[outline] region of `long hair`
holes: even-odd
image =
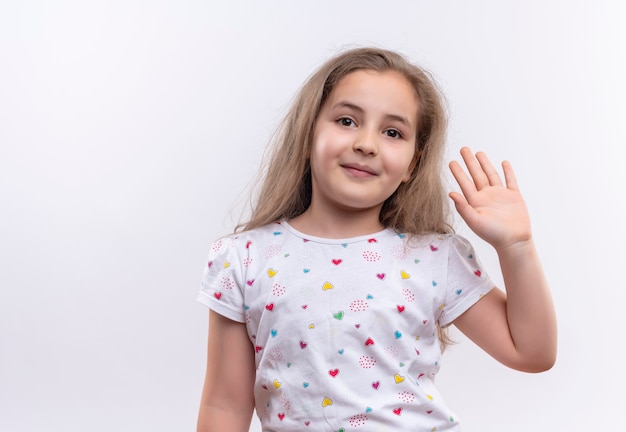
[[[394,71],[400,73],[411,83],[418,101],[417,131],[415,144],[418,160],[408,181],[401,184],[395,192],[383,203],[379,218],[383,226],[408,234],[443,233],[452,233],[452,226],[449,220],[449,208],[442,177],[442,168],[447,120],[442,95],[431,74],[410,62],[398,53],[378,48],[358,48],[346,51],[327,61],[304,83],[275,134],[268,158],[261,170],[260,191],[253,201],[250,218],[236,227],[235,232],[256,228],[283,219],[291,219],[303,213],[311,203],[312,186],[309,158],[315,124],[319,113],[330,94],[340,80],[351,73],[360,70],[369,70],[379,72]]]

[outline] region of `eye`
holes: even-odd
[[[398,139],[403,138],[403,136],[401,132],[395,129],[389,129],[384,132],[388,137]]]
[[[342,117],[338,119],[337,122],[342,126],[350,127],[355,126],[355,123],[351,118],[347,117]]]

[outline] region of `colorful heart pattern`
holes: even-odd
[[[277,224],[268,232],[270,240],[258,235],[248,241],[246,233],[215,243],[205,270],[216,283],[203,283],[217,311],[237,310],[236,296],[245,291],[246,303],[239,306],[249,330],[257,365],[272,365],[266,370],[258,369],[259,389],[267,399],[266,408],[257,410],[262,421],[281,422],[283,428],[320,430],[326,426],[313,420],[321,417],[322,410],[330,416],[345,416],[345,423],[334,432],[344,432],[360,426],[374,430],[381,425],[378,421],[410,422],[413,429],[436,430],[442,426],[435,419],[427,426],[415,423],[418,416],[456,421],[429,389],[438,367],[436,326],[455,305],[470,295],[477,300],[489,290],[479,291],[489,281],[472,251],[457,245],[459,268],[455,277],[438,272],[440,260],[449,260],[451,243],[446,236],[414,248],[404,234],[383,235],[352,242],[321,244],[315,239],[299,238],[296,243],[293,236]],[[372,400],[354,407],[344,388],[355,389]],[[231,247],[241,248],[235,253],[228,253]],[[426,309],[428,304],[435,305],[431,313]],[[453,287],[450,280],[463,282]],[[302,394],[295,397],[295,389]]]
[[[406,378],[405,377],[400,375],[401,374],[396,373],[394,376],[394,380],[396,384],[399,384],[405,381]]]

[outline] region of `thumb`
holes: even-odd
[[[449,196],[454,203],[457,211],[469,226],[476,215],[476,212],[463,195],[457,192],[450,192]]]

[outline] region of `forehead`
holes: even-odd
[[[325,103],[325,107],[331,107],[336,104],[344,101],[353,103],[362,108],[367,109],[406,116],[412,119],[416,119],[419,106],[418,99],[414,88],[407,78],[399,72],[393,71],[380,72],[371,70],[358,70],[347,75],[340,79],[331,92]]]

